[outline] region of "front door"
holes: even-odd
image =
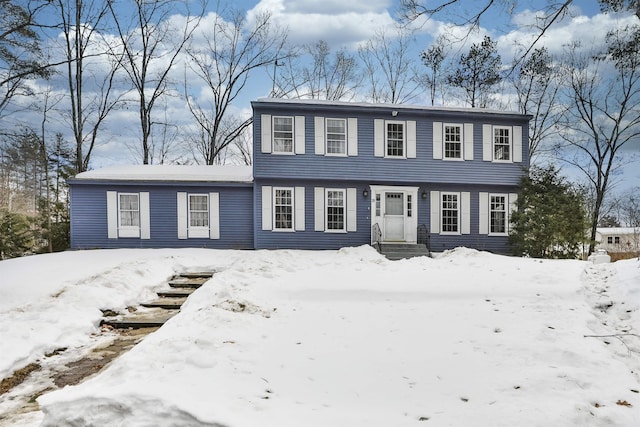
[[[404,222],[405,224],[404,203],[404,194],[400,192],[385,192],[384,223],[384,241],[404,241],[405,237]]]
[[[415,243],[417,239],[418,197],[419,187],[384,185],[371,185],[371,219],[372,231],[371,235],[372,243],[382,242]]]

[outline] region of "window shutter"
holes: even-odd
[[[305,231],[305,187],[295,187],[295,194],[294,198],[295,208],[295,231]]]
[[[407,158],[416,158],[416,121],[406,121],[407,135],[406,140],[407,142]]]
[[[470,234],[470,192],[461,192],[461,234]]]
[[[324,231],[325,219],[324,206],[325,196],[325,192],[323,187],[315,187],[314,192],[314,220],[315,224],[314,227],[315,231]]]
[[[489,193],[485,192],[479,192],[479,235],[489,235]]]
[[[113,191],[107,191],[107,217],[108,239],[118,239],[118,213],[117,192]]]
[[[271,120],[271,115],[265,114],[261,114],[261,149],[262,153],[272,153],[272,143]]]
[[[440,214],[441,216],[440,207],[440,191],[430,191],[430,227],[432,233],[440,233]]]
[[[473,123],[465,123],[463,132],[464,146],[464,160],[474,160],[473,133]]]
[[[384,127],[384,119],[374,119],[374,157],[384,157],[384,139],[385,141],[384,132],[385,132]]]
[[[512,229],[511,220],[511,214],[516,211],[517,211],[517,204],[518,194],[516,193],[510,193],[509,196],[509,210],[507,218],[507,228],[509,233],[510,233]]]
[[[347,118],[347,136],[348,142],[347,152],[348,156],[358,156],[358,133],[357,118]]]
[[[492,126],[487,124],[483,124],[483,161],[492,161],[493,157],[492,148],[492,141],[493,137],[492,132]]]
[[[442,122],[433,122],[433,159],[443,159],[443,126]]]
[[[262,230],[272,230],[272,186],[262,186]]]
[[[139,194],[140,212],[140,239],[150,239],[150,209],[149,192],[142,192]]]
[[[513,162],[519,163],[522,162],[523,145],[522,136],[522,126],[513,126],[513,140],[512,138],[513,144]]]
[[[347,219],[346,217],[347,225],[347,232],[353,232],[357,231],[357,188],[348,188],[346,196],[347,196],[346,205]]]
[[[177,192],[177,217],[178,239],[188,239],[188,227],[187,220],[188,216],[187,211],[187,192]]]
[[[320,155],[325,155],[325,121],[324,117],[315,117],[314,120],[315,147],[315,154]]]
[[[294,132],[295,134],[294,138],[295,140],[295,154],[305,154],[305,116],[295,116],[295,128]]]
[[[219,215],[219,193],[209,193],[209,238],[216,240],[220,238]]]

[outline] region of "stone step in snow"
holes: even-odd
[[[185,298],[189,296],[194,292],[195,288],[173,288],[169,290],[160,291],[156,292],[159,297],[170,298]]]
[[[143,315],[135,315],[113,318],[104,319],[101,321],[101,325],[106,325],[118,329],[136,329],[152,327],[160,327],[176,314],[178,312],[172,311],[165,311],[162,313],[158,313]]]
[[[175,310],[179,309],[186,300],[186,298],[161,298],[156,300],[148,302],[142,303],[141,306],[148,308],[159,308],[167,310]]]

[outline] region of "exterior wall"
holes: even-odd
[[[510,253],[508,236],[492,236],[480,233],[480,207],[479,196],[481,192],[508,194],[517,193],[519,182],[524,172],[529,166],[528,135],[528,116],[518,114],[464,110],[460,111],[382,106],[309,102],[254,101],[254,208],[255,228],[254,241],[257,248],[283,248],[328,249],[371,243],[371,216],[372,196],[370,186],[390,186],[419,187],[416,203],[418,211],[417,225],[425,224],[429,232],[430,249],[437,252],[463,246],[500,253]],[[357,232],[339,234],[314,231],[314,189],[316,187],[357,188]],[[262,230],[262,186],[303,186],[305,190],[305,230],[292,232]],[[431,191],[467,192],[470,198],[469,220],[470,229],[468,234],[446,235],[431,229]],[[357,155],[331,156],[316,154],[316,117],[357,119]],[[398,159],[375,156],[375,119],[415,121],[416,127],[415,157]],[[304,123],[304,147],[296,146],[294,155],[262,152],[263,115],[296,117],[296,125]],[[434,122],[473,125],[473,159],[463,160],[434,159]],[[521,127],[522,162],[495,162],[483,160],[483,128],[485,124]],[[365,189],[369,190],[368,198],[362,195]]]
[[[640,249],[640,228],[625,228],[620,227],[608,229],[605,228],[597,230],[596,237],[597,244],[596,249],[603,249],[611,253],[637,253]],[[609,244],[609,238],[613,241]]]
[[[207,184],[189,184],[183,183],[175,185],[164,183],[147,184],[143,183],[97,183],[76,181],[71,183],[71,248],[76,249],[109,248],[144,248],[189,247],[237,249],[253,249],[253,241],[252,187],[248,185],[222,186]],[[107,210],[107,191],[130,192],[149,192],[150,216],[150,239],[130,238],[108,239]],[[205,193],[214,192],[219,193],[219,225],[220,239],[198,238],[178,239],[177,224],[177,194],[180,190],[192,193]]]

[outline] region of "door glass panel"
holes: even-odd
[[[385,198],[386,198],[385,205],[385,213],[388,215],[404,215],[403,202],[403,193],[386,193]]]

